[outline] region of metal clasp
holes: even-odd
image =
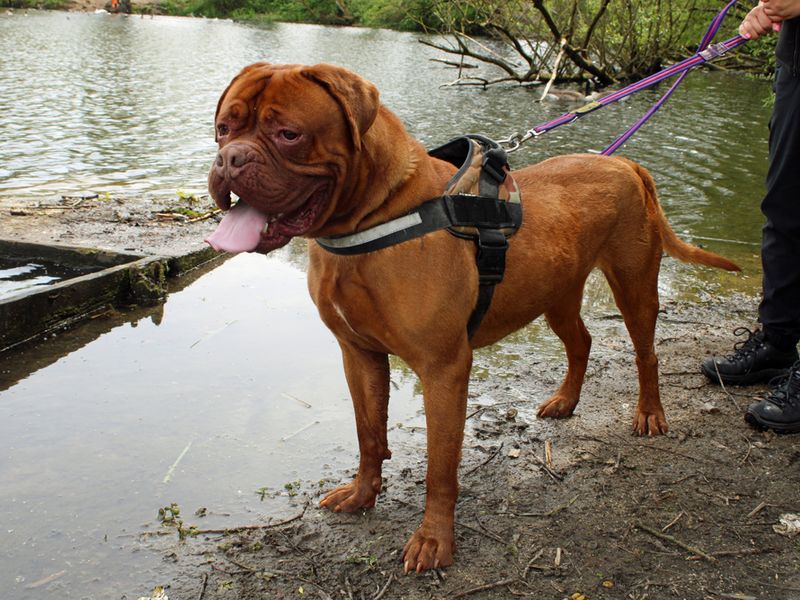
[[[500,140],[497,143],[504,147],[506,153],[511,153],[519,149],[522,144],[531,138],[539,135],[540,132],[536,132],[535,130],[528,130],[525,134],[515,133],[506,139]]]

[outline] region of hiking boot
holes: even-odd
[[[776,381],[766,398],[751,404],[746,411],[745,420],[750,424],[761,429],[771,429],[778,433],[800,433],[800,360],[791,369],[788,374]]]
[[[739,385],[749,385],[761,382],[767,382],[776,377],[784,374],[798,359],[798,353],[796,347],[786,350],[778,349],[766,339],[763,330],[757,330],[753,332],[745,327],[734,329],[734,335],[741,336],[747,334],[747,338],[736,343],[734,347],[734,353],[726,357],[712,357],[705,360],[701,365],[701,371],[712,381],[716,383]]]

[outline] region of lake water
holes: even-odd
[[[272,256],[238,256],[171,294],[165,306],[95,321],[20,354],[0,356],[0,598],[135,598],[168,581],[170,568],[143,533],[157,529],[157,509],[176,501],[195,524],[194,509],[208,508],[204,527],[231,526],[294,513],[286,496],[263,502],[255,491],[263,486],[279,492],[292,480],[342,479],[357,455],[353,419],[336,342],[320,321],[306,291],[302,243],[296,243]],[[469,131],[500,138],[556,117],[570,106],[536,103],[537,92],[514,88],[479,90],[442,87],[454,77],[412,33],[281,24],[262,28],[223,21],[17,11],[0,17],[0,195],[25,201],[91,193],[168,196],[179,190],[202,191],[214,151],[212,119],[219,94],[240,67],[257,60],[300,63],[333,62],[352,68],[379,85],[383,100],[427,146]],[[694,299],[734,292],[755,293],[758,282],[759,203],[765,169],[768,83],[722,73],[694,73],[661,112],[620,152],[651,169],[660,188],[662,201],[676,231],[742,263],[747,274],[738,277],[665,261],[661,283],[662,298]],[[603,149],[658,97],[649,90],[531,142],[511,158],[520,165],[561,153]],[[390,424],[422,425],[416,378],[400,364],[394,364]],[[541,325],[533,325],[528,337],[536,352],[562,361],[560,350]],[[590,286],[589,310],[613,310],[601,286]],[[392,444],[419,446],[394,426]],[[491,350],[480,361],[492,366]]]

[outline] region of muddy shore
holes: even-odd
[[[148,538],[181,575],[164,585],[170,599],[283,598],[383,599],[520,598],[697,599],[800,599],[800,538],[782,533],[781,516],[800,512],[800,436],[778,436],[753,430],[743,423],[742,412],[753,396],[767,389],[723,388],[709,384],[697,370],[700,359],[729,348],[734,327],[752,326],[757,298],[737,295],[694,303],[663,302],[657,333],[662,396],[671,430],[664,438],[641,438],[630,435],[637,385],[631,345],[618,315],[590,312],[585,319],[595,341],[581,404],[572,418],[555,422],[536,419],[535,408],[559,385],[565,362],[530,352],[524,336],[513,337],[506,348],[510,358],[501,369],[479,352],[471,385],[468,424],[460,476],[462,489],[457,509],[457,563],[452,567],[419,575],[404,575],[399,553],[419,521],[424,503],[425,431],[394,427],[390,437],[395,457],[386,463],[384,491],[376,508],[357,515],[335,515],[316,507],[322,493],[353,476],[349,471],[334,480],[304,481],[271,501],[283,504],[284,519],[241,523],[242,530],[191,535],[181,540],[174,525],[162,527],[170,534]],[[0,237],[157,254],[178,254],[201,248],[217,217],[206,200],[165,202],[151,199],[93,198],[27,202],[0,201]],[[184,533],[204,525],[193,507],[183,507]],[[542,324],[541,335],[553,337]]]
[[[755,308],[752,299],[740,298],[695,305],[665,303],[657,330],[662,395],[672,431],[661,439],[631,436],[631,418],[637,390],[632,350],[621,323],[615,315],[594,315],[586,320],[595,341],[582,401],[572,419],[554,422],[537,420],[534,409],[559,384],[565,365],[521,351],[504,372],[489,372],[485,357],[477,356],[475,371],[490,375],[472,379],[467,432],[460,475],[462,489],[457,508],[457,562],[453,567],[419,575],[403,575],[400,550],[420,520],[424,502],[425,432],[418,430],[395,435],[394,458],[386,463],[384,491],[376,508],[357,515],[332,514],[317,507],[322,492],[352,477],[351,471],[336,481],[307,481],[283,497],[285,518],[274,522],[242,523],[242,531],[162,541],[164,550],[183,574],[169,586],[171,597],[214,599],[234,598],[435,599],[471,598],[600,599],[800,599],[800,538],[780,534],[782,515],[799,512],[800,452],[798,438],[755,431],[744,424],[741,414],[753,395],[766,389],[722,388],[709,384],[697,370],[699,358],[729,344],[731,326],[747,321]],[[190,516],[183,527],[202,527],[202,519]]]

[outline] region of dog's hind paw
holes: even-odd
[[[663,435],[667,433],[669,429],[666,418],[662,410],[654,413],[647,413],[641,412],[637,409],[634,417],[633,426],[634,433],[641,436],[647,435],[652,436]]]
[[[362,509],[372,508],[375,505],[377,496],[381,489],[381,481],[380,477],[376,478],[378,480],[371,483],[360,483],[358,476],[354,481],[350,483],[339,487],[326,494],[320,502],[320,506],[324,508],[328,508],[334,512],[355,512]]]
[[[556,393],[550,398],[538,407],[537,414],[538,418],[566,418],[572,416],[576,406],[577,401],[568,398],[562,394]]]

